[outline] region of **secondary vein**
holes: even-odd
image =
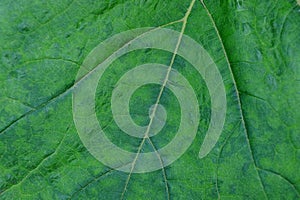
[[[239,93],[235,79],[233,73],[231,66],[225,47],[222,39],[220,35],[219,31],[213,18],[211,14],[203,0],[200,0],[201,3],[203,7],[207,13],[216,32],[218,38],[221,44],[222,50],[229,68],[231,78],[232,78],[233,83],[237,98],[239,111],[240,111],[240,115],[243,129],[244,129],[246,139],[248,148],[249,148],[251,159],[254,165],[257,176],[258,177],[259,183],[262,189],[262,191],[266,199],[268,199],[268,198],[265,191],[264,185],[263,185],[261,177],[258,171],[258,168],[254,158],[252,148],[249,139],[248,130],[247,132],[245,121],[240,98]]]
[[[54,102],[59,99],[64,97],[71,92],[72,92],[75,87],[81,82],[86,79],[92,74],[94,73],[94,72],[100,64],[110,59],[119,51],[123,49],[129,45],[137,39],[152,31],[154,31],[160,28],[164,27],[181,22],[182,22],[182,19],[181,19],[162,25],[161,25],[153,29],[151,29],[139,35],[133,39],[127,42],[121,47],[115,51],[109,56],[106,58],[94,68],[89,72],[79,79],[74,82],[73,85],[68,86],[65,90],[58,94],[54,96],[53,96],[48,100],[35,107],[35,109],[33,109],[27,112],[15,120],[11,122],[3,128],[0,131],[0,135],[7,131],[7,130],[26,117],[46,107]]]
[[[32,175],[37,170],[49,159],[53,157],[53,156],[57,154],[61,147],[69,131],[69,127],[71,126],[68,126],[68,128],[66,132],[62,138],[53,152],[44,158],[32,169],[17,183],[11,186],[5,190],[0,193],[0,196],[4,195],[6,193],[12,189],[20,185]]]

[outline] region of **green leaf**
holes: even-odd
[[[298,110],[300,106],[300,8],[297,0],[255,1],[230,0],[226,1],[199,1],[190,0],[178,1],[138,0],[118,1],[114,0],[96,1],[71,0],[42,2],[36,0],[16,1],[2,0],[0,6],[0,199],[300,199],[300,114]],[[138,127],[150,127],[145,137],[133,137],[125,133],[115,120],[111,107],[114,89],[118,87],[118,81],[128,72],[145,63],[160,63],[179,73],[189,82],[197,100],[200,118],[195,137],[188,149],[177,159],[165,166],[164,155],[156,152],[155,157],[162,168],[145,173],[135,173],[134,169],[151,163],[139,163],[139,156],[129,164],[128,172],[101,163],[102,157],[96,159],[85,146],[79,135],[73,110],[74,92],[82,84],[81,78],[94,73],[106,57],[121,49],[117,40],[106,43],[105,51],[95,51],[100,43],[117,34],[132,30],[145,30],[145,27],[162,27],[180,33],[173,51],[150,48],[134,50],[118,57],[108,66],[98,83],[94,99],[96,118],[110,141],[124,150],[140,154],[163,148],[176,138],[182,113],[180,100],[170,88],[154,83],[138,87],[131,96],[129,103],[130,116]],[[180,37],[190,37],[203,47],[215,64],[222,78],[226,93],[226,119],[220,137],[208,152],[199,157],[199,151],[210,138],[207,133],[212,122],[214,104],[207,79],[211,75],[201,76],[191,63],[181,55],[185,40]],[[160,76],[159,80],[172,84],[172,77],[163,76],[159,70],[137,76],[141,79]],[[153,111],[158,99],[160,105],[156,108],[159,112],[153,115],[155,129],[161,131],[152,137],[149,110]],[[138,34],[130,38],[124,38],[123,44],[134,44]],[[87,67],[87,72],[80,74],[82,66]],[[186,98],[187,103],[192,103],[192,98]],[[108,160],[113,159],[108,152]],[[87,59],[95,57],[92,61]]]

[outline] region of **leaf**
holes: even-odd
[[[46,3],[39,1],[5,1],[0,2],[0,64],[0,103],[0,199],[188,199],[300,199],[300,179],[298,171],[300,167],[300,115],[297,111],[300,105],[300,62],[299,58],[300,48],[299,6],[296,1],[289,0],[267,1],[133,1],[50,1]],[[201,44],[216,64],[224,82],[227,102],[226,119],[221,136],[210,152],[201,159],[198,154],[211,123],[213,101],[205,80],[189,62],[177,54],[183,46],[180,36],[173,52],[149,48],[129,52],[112,62],[103,75],[96,88],[95,101],[96,116],[108,139],[121,148],[127,151],[145,153],[164,147],[175,138],[181,118],[180,101],[168,87],[162,91],[159,102],[165,108],[157,107],[158,115],[153,115],[153,119],[164,119],[164,115],[159,115],[166,110],[166,124],[157,122],[162,131],[153,137],[136,138],[124,133],[115,121],[111,108],[112,93],[119,80],[124,74],[138,66],[147,63],[158,63],[168,66],[177,71],[188,81],[195,93],[199,106],[200,119],[196,136],[191,145],[180,158],[161,169],[145,173],[134,173],[135,164],[129,173],[105,165],[93,157],[80,139],[73,118],[72,95],[80,83],[77,77],[80,68],[97,45],[116,34],[137,28],[161,26],[177,31]],[[137,125],[147,127],[149,123],[149,108],[156,103],[162,87],[156,84],[149,84],[138,88],[129,99],[130,115]],[[100,57],[113,52],[117,42],[110,44]],[[155,156],[164,165],[162,157],[159,153]],[[122,42],[130,43],[129,39]],[[145,75],[159,75],[154,73]],[[173,80],[167,77],[166,81]]]

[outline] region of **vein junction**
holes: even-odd
[[[192,0],[186,12],[184,17],[180,20],[176,21],[177,22],[183,22],[182,27],[178,38],[177,43],[168,68],[166,75],[157,98],[152,111],[150,115],[150,120],[146,130],[143,138],[138,148],[138,150],[134,159],[132,163],[130,172],[127,178],[123,191],[121,195],[121,199],[123,199],[125,195],[131,176],[134,169],[140,153],[143,146],[146,140],[148,140],[154,151],[156,153],[161,165],[162,169],[163,176],[168,200],[170,199],[170,197],[167,180],[163,162],[156,148],[149,137],[149,132],[158,107],[158,105],[167,83],[168,82],[170,73],[176,57],[179,48],[181,43],[184,32],[185,31],[187,22],[191,12],[196,0]],[[168,23],[171,24],[173,23]]]

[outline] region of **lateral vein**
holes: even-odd
[[[244,116],[242,109],[242,107],[239,93],[235,79],[227,53],[222,39],[220,35],[219,31],[213,18],[211,14],[203,0],[200,0],[201,3],[203,7],[207,13],[216,32],[218,38],[221,44],[222,50],[226,60],[230,73],[230,75],[232,79],[237,98],[238,106],[240,113],[241,120],[242,126],[244,130],[248,148],[251,156],[251,159],[254,165],[255,171],[257,175],[259,182],[260,185],[262,189],[262,191],[265,197],[265,199],[269,199],[268,198],[265,191],[264,185],[263,185],[261,177],[258,171],[258,168],[254,158],[252,148],[249,139],[249,135],[247,130],[246,127]]]

